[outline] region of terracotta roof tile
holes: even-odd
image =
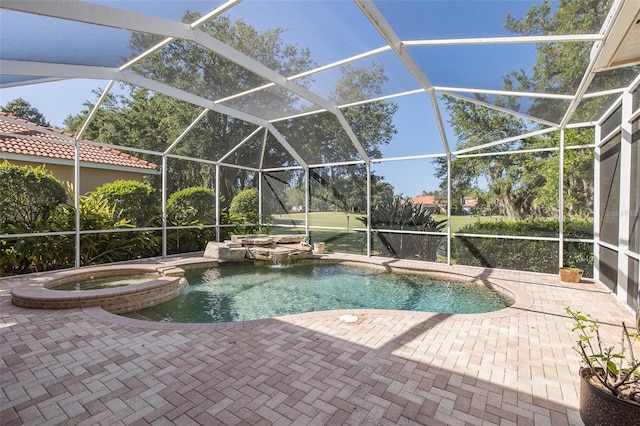
[[[74,135],[56,129],[42,127],[6,113],[0,112],[0,147],[0,152],[60,159],[73,160],[75,151],[74,146],[63,142],[69,142],[68,138]],[[158,166],[109,147],[81,144],[80,149],[80,160],[86,162],[150,170],[158,170]],[[36,126],[46,131],[41,131],[25,126],[20,123],[29,123],[31,127]],[[57,136],[50,133],[57,133],[64,137]]]
[[[422,196],[418,196],[413,198],[412,201],[413,204],[422,204],[427,206],[428,205],[435,205],[435,196],[431,195],[424,195]]]

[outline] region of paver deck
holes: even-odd
[[[117,317],[98,308],[63,310],[30,310],[12,306],[9,288],[20,283],[20,278],[0,279],[1,421],[3,425],[81,424],[274,425],[410,425],[414,424],[443,425],[582,425],[578,411],[578,357],[572,348],[575,338],[564,308],[569,305],[602,320],[611,339],[618,339],[621,320],[633,324],[633,315],[618,303],[606,288],[593,282],[576,284],[562,283],[553,275],[465,267],[453,268],[428,264],[428,268],[449,271],[517,289],[529,302],[494,313],[461,315],[370,310],[303,314],[247,324],[168,326]],[[356,323],[342,322],[339,317],[346,313],[359,316]]]

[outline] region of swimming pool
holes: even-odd
[[[185,276],[190,284],[185,292],[171,300],[148,308],[125,314],[130,317],[162,322],[191,323],[207,323],[241,321],[275,317],[299,313],[341,309],[385,309],[448,313],[480,313],[498,310],[514,304],[510,298],[483,285],[435,280],[426,276],[357,268],[336,264],[320,264],[311,262],[294,264],[286,267],[231,265],[209,268],[186,269]]]

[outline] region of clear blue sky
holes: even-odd
[[[352,2],[342,1],[246,1],[229,11],[231,18],[243,18],[260,30],[276,27],[284,28],[284,42],[310,48],[314,61],[320,66],[383,45],[384,41]],[[503,29],[507,10],[520,18],[531,5],[530,1],[428,1],[382,1],[378,6],[403,40],[504,36],[509,34]],[[512,45],[508,47],[493,46],[410,48],[411,53],[434,85],[501,89],[503,75],[514,69],[529,69],[536,57],[533,45]],[[3,58],[20,59],[19,51],[36,52],[44,62],[50,56],[59,57],[65,49],[47,49],[47,44],[35,44],[39,37],[52,43],[75,46],[77,36],[86,39],[78,45],[89,62],[107,66],[118,66],[121,56],[126,56],[129,32],[109,29],[109,43],[104,42],[102,33],[86,33],[84,24],[37,25],[38,16],[29,18],[28,27],[32,29],[31,39],[23,37],[16,49],[17,53],[7,52],[6,41],[12,34],[19,34],[25,22],[7,18],[14,12],[1,11]],[[52,125],[62,128],[65,117],[81,112],[83,102],[96,100],[91,90],[106,87],[107,81],[74,80],[4,89],[0,90],[0,105],[20,96],[41,112]],[[394,142],[383,150],[384,156],[391,157],[442,152],[442,144],[429,101],[424,94],[396,99],[399,108],[395,121],[398,133]],[[397,193],[415,197],[424,190],[437,190],[438,181],[434,177],[430,160],[395,163],[385,163],[373,168],[394,186]],[[107,1],[102,4],[178,20],[186,8],[206,12],[216,3],[209,1],[141,1],[137,2]],[[390,79],[384,90],[389,93],[420,88],[392,53],[375,59],[383,62]],[[325,97],[329,94],[330,86],[323,88],[319,82],[311,88]],[[450,146],[455,144],[453,134],[447,129]]]

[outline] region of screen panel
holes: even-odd
[[[631,154],[630,189],[630,240],[629,247],[631,251],[640,254],[640,173],[638,169],[640,164],[640,119],[636,119],[632,125]]]
[[[600,200],[599,204],[600,214],[599,234],[601,240],[617,246],[619,238],[619,218],[620,196],[620,151],[621,135],[619,134],[612,139],[604,144],[601,149],[599,165],[600,169]]]

